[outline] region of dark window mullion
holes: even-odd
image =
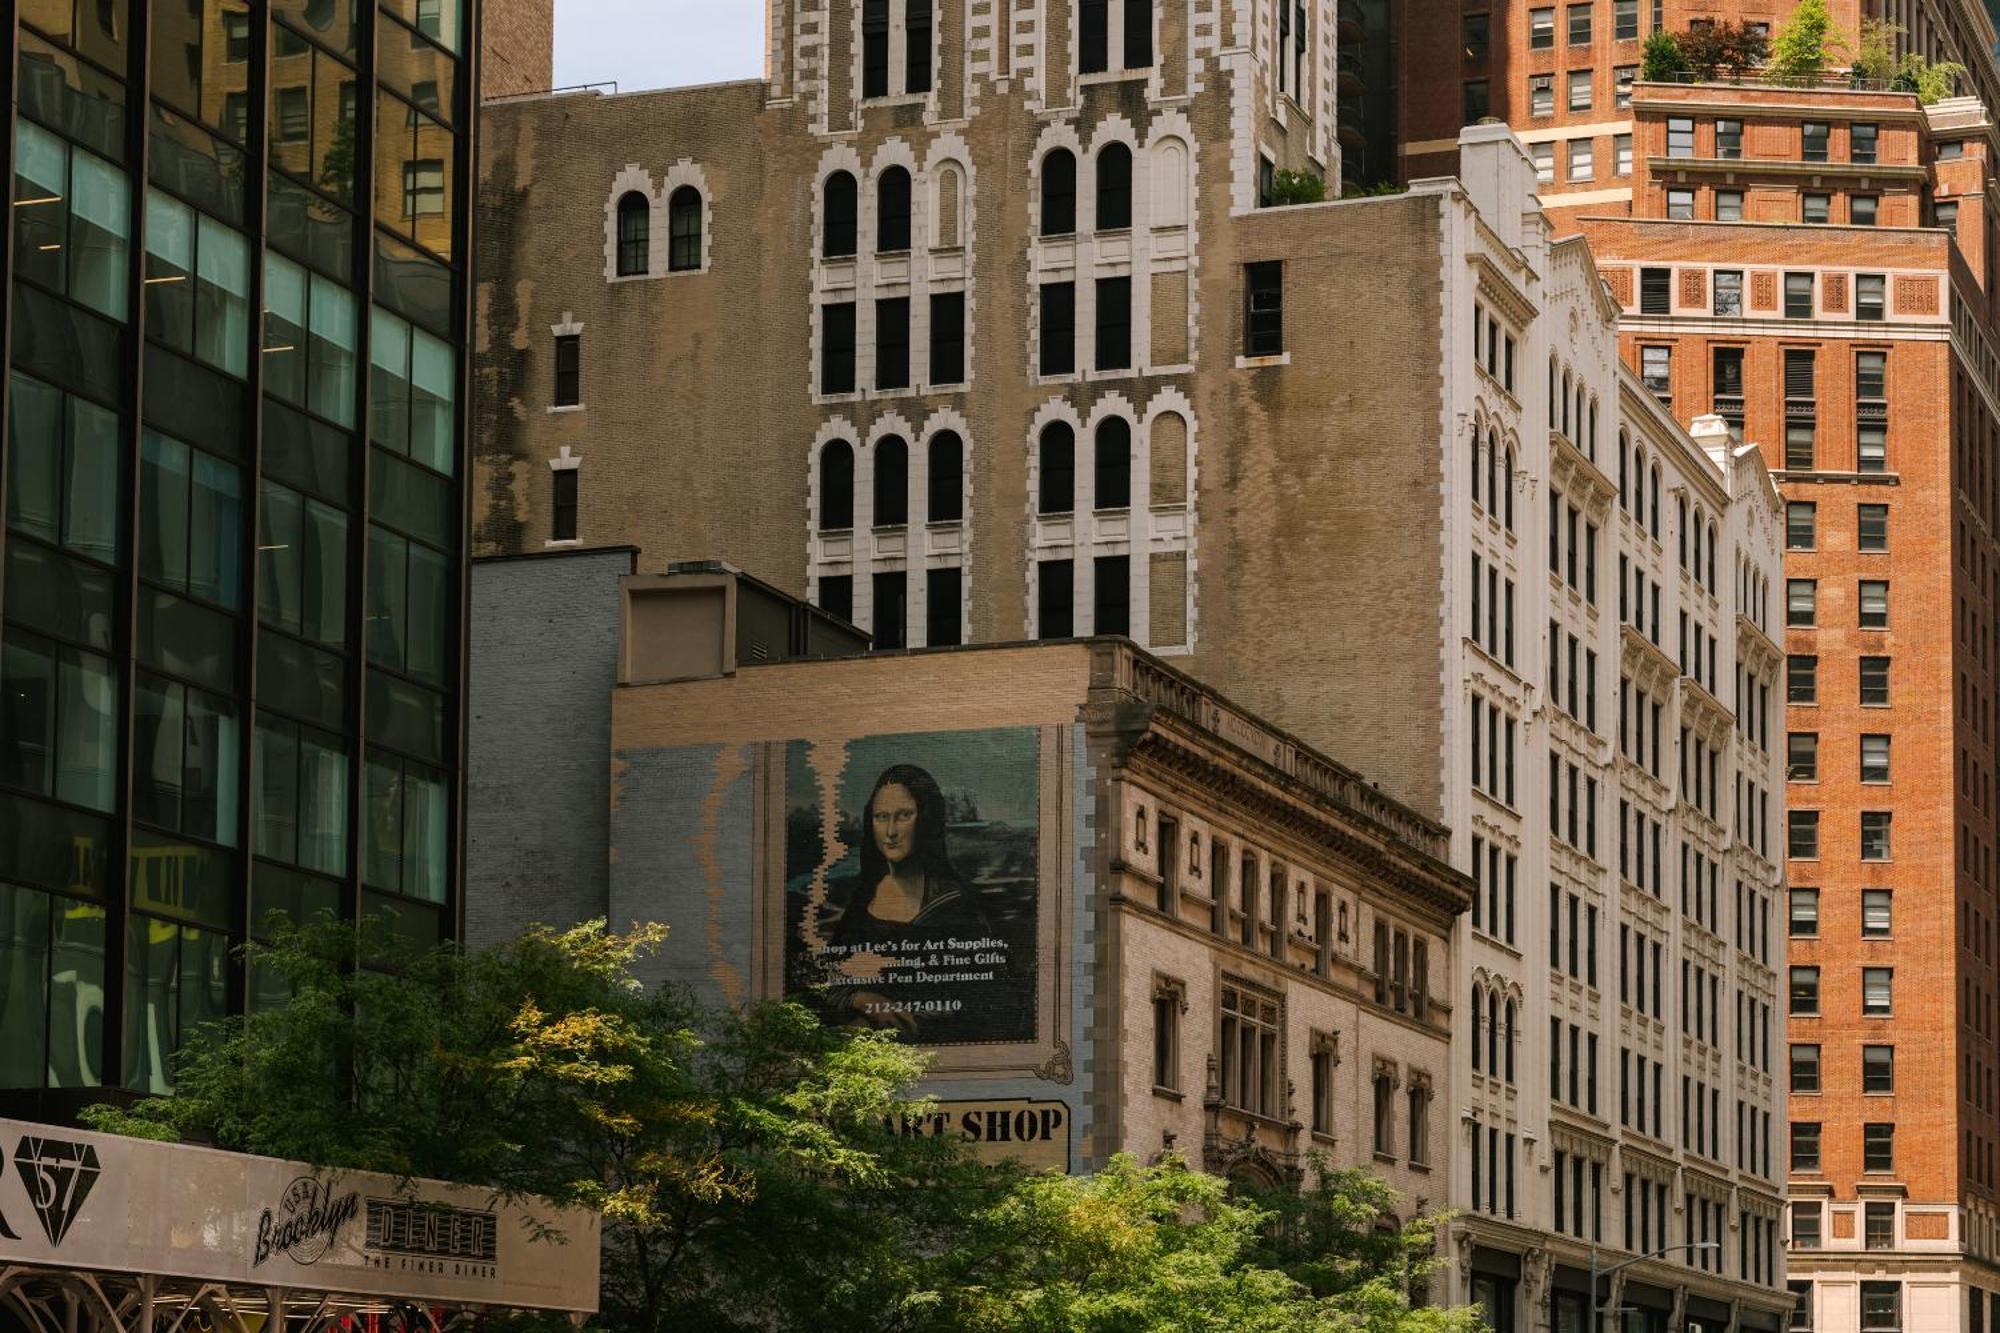
[[[252,187],[244,191],[244,230],[252,242],[248,280],[249,332],[253,343],[244,402],[251,419],[244,423],[247,446],[247,477],[240,532],[243,575],[240,650],[238,845],[239,871],[233,882],[232,918],[242,939],[253,934],[255,902],[253,891],[256,810],[257,663],[260,646],[259,610],[261,602],[259,553],[263,491],[264,252],[269,178],[268,23],[255,23],[256,9],[251,10],[244,167]],[[249,970],[240,952],[229,951],[229,987],[235,1012],[249,1012]]]
[[[0,301],[0,571],[4,569],[9,540],[4,527],[7,510],[7,478],[10,473],[9,443],[11,415],[13,251],[12,223],[5,246],[0,246],[0,294],[6,298]],[[11,158],[16,139],[18,108],[16,81],[19,53],[18,33],[11,36],[6,59],[0,62],[0,114]],[[4,616],[5,606],[4,577],[0,577],[0,616]],[[0,642],[4,642],[4,629],[0,629]]]
[[[348,776],[348,874],[345,878],[348,920],[360,921],[365,878],[366,778],[368,765],[367,650],[367,617],[371,508],[370,477],[372,469],[372,329],[378,115],[375,74],[379,5],[366,4],[359,15],[357,89],[355,115],[356,151],[355,210],[352,217],[354,270],[348,277],[357,302],[356,358],[358,401],[351,469],[355,516],[349,553],[351,578],[348,605],[348,676],[352,753]],[[463,358],[458,331],[454,330],[455,357],[462,367]]]

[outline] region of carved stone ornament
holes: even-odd
[[[1055,1038],[1053,1055],[1034,1071],[1037,1077],[1047,1081],[1063,1085],[1070,1085],[1075,1078],[1070,1045],[1059,1035]]]

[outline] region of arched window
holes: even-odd
[[[1076,168],[1074,155],[1067,149],[1058,148],[1048,153],[1042,161],[1040,234],[1045,237],[1073,235],[1075,229]]]
[[[878,527],[902,526],[908,522],[909,472],[908,448],[904,440],[896,436],[886,436],[874,446],[872,525]]]
[[[1598,436],[1598,401],[1593,397],[1589,404],[1587,451],[1590,458],[1595,459],[1595,447]]]
[[[1094,507],[1098,511],[1129,508],[1131,485],[1131,425],[1124,417],[1110,416],[1100,422],[1095,431],[1095,474]]]
[[[669,270],[675,272],[695,271],[702,267],[702,198],[696,187],[685,185],[675,189],[669,200]]]
[[[1515,1079],[1515,1003],[1511,998],[1506,1001],[1504,1012],[1505,1016],[1503,1040],[1506,1081],[1511,1084]]]
[[[854,457],[852,445],[843,440],[833,440],[821,448],[819,463],[819,527],[823,532],[851,529],[853,525]]]
[[[961,186],[962,174],[957,164],[947,162],[934,173],[934,188],[936,199],[935,223],[928,243],[934,248],[950,248],[960,245]]]
[[[1712,593],[1716,586],[1716,550],[1718,542],[1718,529],[1712,521],[1709,528],[1709,540],[1707,570],[1707,585]]]
[[[1097,156],[1096,226],[1098,230],[1128,229],[1132,224],[1132,153],[1127,145],[1115,142],[1106,146]]]
[[[1497,431],[1489,431],[1487,454],[1487,506],[1489,514],[1498,514],[1500,507],[1501,486],[1503,479],[1500,474],[1501,462],[1501,452]]]
[[[1482,504],[1482,473],[1484,465],[1482,454],[1482,434],[1476,422],[1470,438],[1471,490],[1471,498],[1475,508]]]
[[[828,177],[823,188],[823,257],[830,259],[855,256],[857,249],[858,188],[854,175],[844,170],[835,172]]]
[[[1560,407],[1560,431],[1566,437],[1571,437],[1570,397],[1571,379],[1566,370],[1562,377],[1562,395]]]
[[[1629,438],[1622,430],[1619,434],[1618,478],[1618,497],[1620,508],[1628,508],[1628,473],[1630,461],[1630,451]]]
[[[1652,468],[1650,478],[1650,497],[1648,529],[1652,537],[1656,540],[1660,537],[1660,502],[1662,486],[1662,476],[1660,466],[1656,463]]]
[[[911,244],[911,180],[908,171],[898,165],[883,172],[878,184],[877,217],[877,251],[886,253],[908,251]]]
[[[1487,997],[1487,1072],[1497,1077],[1500,1069],[1498,1046],[1500,1034],[1499,1011],[1499,998],[1497,992]]]
[[[927,471],[927,521],[934,523],[961,521],[963,516],[963,486],[964,470],[963,445],[960,436],[950,431],[941,431],[931,438],[928,448]]]
[[[621,197],[617,207],[617,256],[616,271],[619,276],[645,275],[649,268],[649,244],[650,204],[645,193],[631,190]]]
[[[1478,1073],[1481,1068],[1481,1048],[1479,1040],[1482,1018],[1483,987],[1476,981],[1471,990],[1470,1029],[1473,1034],[1473,1040],[1471,1044],[1471,1057],[1473,1070]]]
[[[1515,453],[1509,446],[1504,453],[1501,480],[1504,505],[1504,526],[1510,532],[1514,530],[1515,519],[1513,478],[1515,471]]]
[[[1045,515],[1069,513],[1074,511],[1074,431],[1068,423],[1057,421],[1045,427],[1040,437],[1038,513]]]

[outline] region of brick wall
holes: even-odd
[[[546,91],[553,86],[554,0],[484,0],[481,13],[481,99],[492,99]]]

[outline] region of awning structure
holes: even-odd
[[[275,1159],[108,1136],[0,1119],[0,1333],[321,1333],[338,1326],[359,1333],[441,1333],[483,1311],[543,1310],[580,1318],[598,1308],[600,1218],[591,1211],[495,1200],[487,1191],[429,1181],[400,1182],[388,1176],[325,1170]]]

